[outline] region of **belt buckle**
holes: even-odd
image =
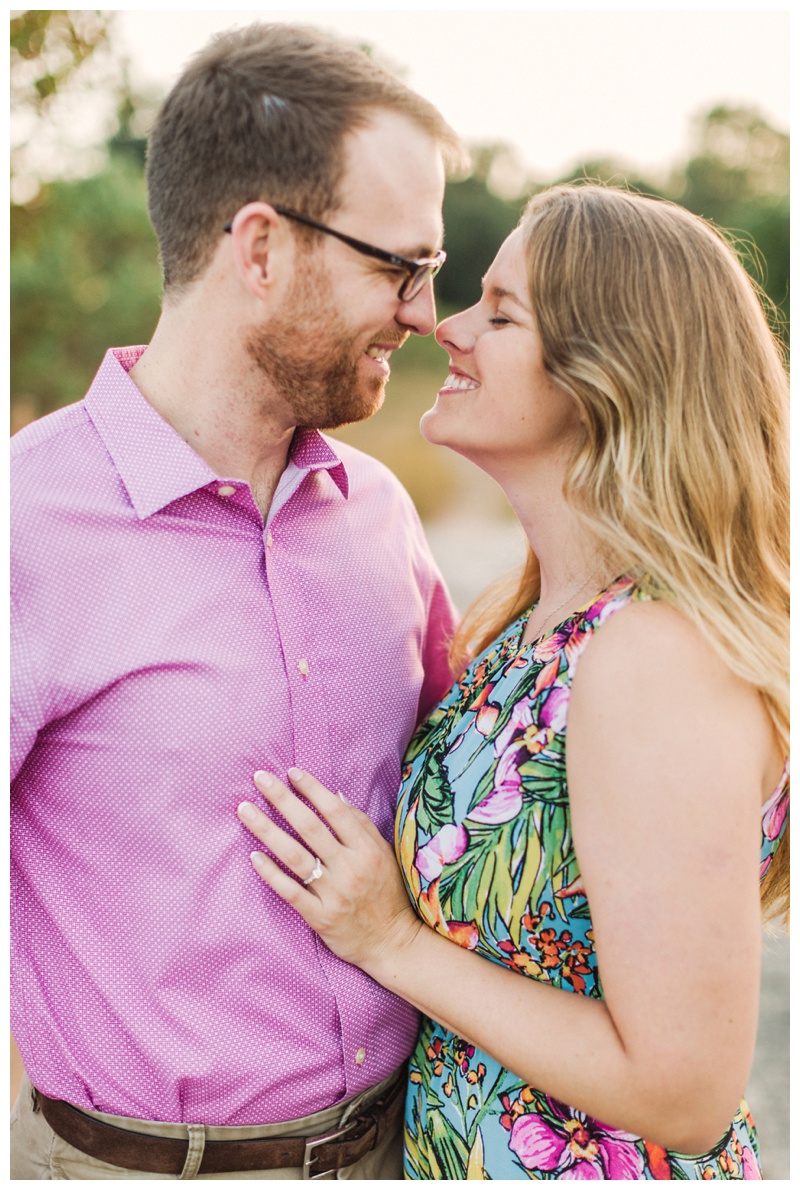
[[[311,1173],[311,1167],[315,1159],[314,1150],[322,1144],[337,1140],[351,1130],[359,1121],[362,1117],[357,1115],[335,1131],[306,1139],[305,1143],[304,1158],[302,1170],[302,1176],[304,1180],[320,1180],[336,1170],[325,1170],[320,1173]]]

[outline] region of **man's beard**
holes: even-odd
[[[385,382],[381,377],[363,377],[359,367],[363,349],[334,308],[328,274],[320,268],[311,269],[302,258],[286,306],[261,327],[251,331],[245,342],[248,355],[269,380],[274,396],[284,402],[296,426],[325,429],[363,420],[376,412],[383,402]],[[384,344],[404,341],[406,334],[399,335],[396,329],[379,331],[374,340]]]

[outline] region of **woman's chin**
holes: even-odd
[[[451,437],[447,432],[447,423],[440,410],[435,405],[423,414],[420,423],[420,433],[425,440],[434,445],[454,448]]]

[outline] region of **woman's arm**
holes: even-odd
[[[575,677],[569,715],[567,762],[576,851],[590,902],[604,1002],[526,979],[450,942],[419,922],[408,902],[391,850],[368,820],[304,773],[294,783],[332,828],[277,781],[258,787],[307,843],[305,848],[261,814],[245,823],[287,867],[305,879],[319,854],[324,876],[305,887],[264,856],[253,860],[266,883],[297,908],[332,950],[539,1088],[613,1126],[686,1153],[705,1151],[720,1139],[734,1114],[748,1075],[756,1026],[759,973],[760,922],[757,885],[760,805],[774,751],[759,697],[731,674],[683,617],[661,604],[640,604],[616,614],[588,646]]]
[[[745,1089],[755,1041],[760,971],[761,921],[758,883],[761,803],[777,782],[782,766],[768,718],[758,693],[736,678],[689,621],[665,603],[636,604],[611,618],[592,641],[576,672],[567,733],[567,759],[574,842],[591,909],[597,957],[605,1002],[635,1074],[627,1090],[665,1131],[671,1147],[687,1153],[708,1150],[724,1133]]]

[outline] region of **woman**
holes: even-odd
[[[366,818],[306,773],[289,772],[301,799],[267,774],[256,774],[256,787],[292,827],[291,835],[247,804],[239,815],[279,862],[254,852],[255,870],[343,957],[422,1010],[425,1023],[410,1065],[405,1168],[409,1178],[758,1178],[758,1143],[743,1094],[752,1057],[757,1019],[761,910],[784,907],[788,868],[787,673],[788,659],[786,375],[753,287],[730,249],[708,225],[674,205],[600,187],[556,187],[535,197],[490,267],[478,305],[441,323],[436,336],[452,360],[448,378],[421,425],[426,439],[465,454],[501,484],[526,533],[531,552],[519,587],[495,589],[471,611],[453,646],[456,657],[475,639],[478,655],[411,743],[395,823],[402,883],[390,850]]]

